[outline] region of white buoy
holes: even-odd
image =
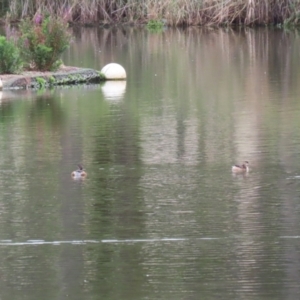
[[[126,72],[124,68],[120,65],[116,63],[112,63],[108,64],[102,68],[101,72],[105,77],[108,80],[122,80],[126,79]]]

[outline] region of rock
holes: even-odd
[[[26,89],[31,88],[36,89],[48,87],[52,86],[65,85],[70,85],[82,83],[97,83],[103,80],[100,72],[96,70],[90,69],[65,67],[65,68],[56,72],[37,72],[31,71],[25,72],[20,75],[3,75],[3,85],[4,89],[19,89],[21,88]]]

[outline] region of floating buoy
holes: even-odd
[[[101,72],[105,77],[105,79],[110,80],[122,80],[126,79],[126,72],[124,68],[119,64],[115,63],[111,63],[109,64],[108,64],[102,68]]]

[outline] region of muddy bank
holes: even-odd
[[[93,69],[89,69],[63,66],[58,71],[54,72],[48,72],[28,71],[21,74],[5,74],[0,76],[2,80],[3,84],[3,89],[37,89],[47,87],[62,85],[72,85],[82,83],[96,83],[104,80],[104,76],[98,71]]]

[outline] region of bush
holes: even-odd
[[[160,20],[149,20],[147,24],[147,28],[150,30],[158,30],[163,28],[164,26],[164,22]]]
[[[27,64],[25,68],[46,71],[53,71],[58,69],[62,62],[60,58],[62,54],[69,46],[71,40],[71,36],[67,30],[68,24],[58,17],[44,17],[41,15],[37,15],[33,20],[27,19],[23,20],[20,24],[21,37],[19,41],[19,45],[22,57]]]
[[[20,53],[18,48],[16,47],[14,43],[8,40],[3,36],[0,36],[0,72],[1,74],[6,73],[17,73],[21,71],[22,67],[22,61],[20,57]]]

